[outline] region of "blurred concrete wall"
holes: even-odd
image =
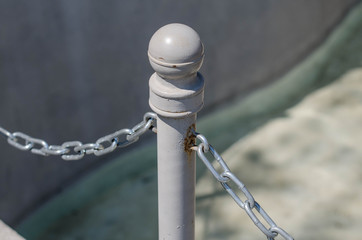
[[[198,32],[205,45],[206,55],[202,72],[206,81],[205,99],[206,111],[237,96],[244,95],[271,82],[284,73],[314,49],[343,17],[356,0],[320,0],[310,1],[268,0],[264,1],[240,0],[222,1],[218,0],[152,1],[135,0],[131,1],[61,0],[48,1],[0,0],[0,125],[11,131],[21,131],[33,136],[44,139],[51,144],[58,144],[70,140],[79,140],[83,142],[92,142],[104,135],[124,127],[130,127],[141,120],[143,113],[148,111],[148,78],[153,72],[148,63],[147,54],[148,41],[156,30],[167,23],[178,22],[188,24]],[[66,162],[57,157],[43,157],[16,150],[8,145],[5,139],[0,139],[0,218],[13,226],[38,206],[89,170],[95,168],[107,160],[90,156],[79,162]],[[124,152],[120,150],[107,159]]]

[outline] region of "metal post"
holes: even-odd
[[[150,106],[158,114],[157,127],[158,165],[158,200],[159,222],[159,240],[194,240],[195,230],[195,152],[189,148],[195,143],[195,139],[191,133],[191,129],[195,127],[196,115],[203,105],[203,98],[204,82],[202,76],[197,72],[202,65],[204,50],[198,34],[191,28],[182,24],[169,24],[159,29],[152,37],[149,44],[148,54],[151,65],[156,72],[151,77],[149,82],[150,88]]]

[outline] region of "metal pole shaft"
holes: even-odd
[[[159,240],[194,240],[195,236],[195,153],[189,148],[195,143],[195,139],[190,130],[195,129],[196,115],[203,105],[203,96],[204,82],[201,74],[197,73],[202,64],[204,52],[203,46],[197,33],[188,26],[180,24],[169,24],[159,29],[152,37],[149,46],[148,54],[151,65],[156,72],[150,79],[150,106],[158,115],[157,125],[158,167]]]
[[[158,134],[158,173],[159,229],[159,239],[188,240],[194,239],[195,225],[195,152],[185,149],[189,141],[186,135],[189,128],[194,125],[196,118],[195,114],[188,117],[177,119],[160,117],[157,124]]]

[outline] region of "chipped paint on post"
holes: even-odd
[[[196,128],[195,123],[194,123],[188,128],[184,142],[184,151],[189,154],[190,154],[194,151],[191,148],[196,145],[196,137],[193,133],[193,129],[194,131]]]

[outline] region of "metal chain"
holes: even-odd
[[[50,145],[44,140],[31,137],[21,132],[16,132],[12,133],[1,127],[0,128],[0,134],[7,138],[8,143],[18,149],[25,151],[30,151],[35,154],[46,156],[53,155],[60,155],[65,160],[78,160],[82,158],[87,154],[93,154],[97,156],[103,155],[112,152],[118,147],[125,147],[137,141],[141,135],[145,133],[149,129],[156,132],[155,123],[158,116],[154,113],[147,112],[144,116],[143,121],[136,125],[131,129],[125,128],[100,138],[94,143],[83,144],[79,141],[71,141],[65,142],[61,145]],[[272,240],[279,235],[288,240],[293,240],[293,237],[291,236],[274,222],[255,199],[243,183],[233,174],[224,160],[212,146],[208,142],[205,136],[198,133],[193,130],[193,134],[200,140],[200,144],[191,148],[196,151],[199,157],[203,162],[215,178],[223,187],[236,203],[240,207],[245,211],[256,226],[267,236],[268,240]],[[213,157],[223,170],[220,174],[205,155],[209,151]],[[246,198],[243,202],[241,199],[228,183],[233,182],[241,191]],[[253,211],[254,208],[270,227],[268,228],[262,223]],[[124,139],[121,140],[122,135]]]
[[[143,116],[143,121],[136,125],[130,129],[127,128],[119,130],[113,133],[100,138],[94,143],[83,144],[79,141],[69,141],[59,145],[49,145],[46,141],[29,136],[21,132],[16,132],[12,133],[1,127],[0,128],[0,134],[7,138],[8,143],[19,150],[30,151],[35,154],[46,156],[53,155],[60,155],[65,160],[78,160],[82,158],[87,154],[92,154],[99,156],[112,152],[118,147],[125,147],[137,141],[142,134],[149,130],[156,132],[155,123],[158,116],[154,113],[148,112]]]
[[[200,140],[200,144],[199,144],[191,149],[196,150],[200,159],[201,159],[208,169],[216,179],[216,180],[220,182],[223,187],[236,203],[240,207],[245,211],[256,226],[267,236],[268,240],[273,240],[279,233],[285,240],[293,240],[293,237],[289,235],[286,231],[279,227],[275,223],[264,210],[255,200],[253,196],[246,187],[231,171],[224,160],[217,152],[208,142],[206,138],[202,135],[198,133],[193,130],[193,134]],[[219,173],[205,155],[209,151],[213,157],[223,170]],[[241,191],[246,198],[243,202],[241,199],[228,183],[233,182]],[[270,227],[268,228],[260,221],[253,211],[255,209]]]

